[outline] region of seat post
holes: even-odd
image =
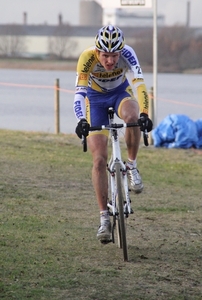
[[[113,107],[109,107],[108,110],[109,119],[112,120],[114,117],[114,111]]]

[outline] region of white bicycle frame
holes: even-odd
[[[122,161],[120,145],[119,134],[119,129],[110,128],[110,134],[112,150],[112,154],[108,164],[107,170],[109,171],[110,175],[110,182],[109,182],[111,195],[107,196],[111,198],[111,204],[109,201],[107,205],[110,210],[111,210],[114,217],[117,213],[117,208],[116,200],[117,192],[116,183],[116,179],[114,175],[115,173],[115,164],[119,164],[120,168],[122,183],[124,190],[125,199],[126,203],[124,205],[124,212],[125,216],[128,216],[128,214],[131,214],[131,209],[128,184],[127,173],[127,165]],[[114,122],[114,118],[109,118],[109,125],[112,125]]]
[[[113,216],[112,238],[112,242],[115,243],[114,234],[114,229],[116,226],[116,221],[118,221],[117,231],[118,243],[118,247],[123,249],[124,261],[128,261],[128,252],[127,247],[125,219],[133,212],[131,208],[130,201],[128,184],[127,173],[128,168],[126,164],[122,161],[120,145],[119,134],[119,129],[122,128],[140,126],[140,122],[134,123],[126,123],[118,124],[114,123],[114,112],[113,108],[109,108],[108,112],[109,118],[109,125],[105,125],[90,127],[88,131],[93,131],[107,129],[110,133],[112,152],[111,157],[107,166],[107,169],[109,173],[108,190],[108,201],[107,205],[111,216]],[[86,136],[82,135],[83,151],[86,152],[87,150]],[[145,129],[144,134],[144,142],[147,147],[148,145],[147,136],[147,132]]]

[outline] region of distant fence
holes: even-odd
[[[75,94],[73,90],[64,89],[60,88],[60,84],[59,79],[56,79],[54,85],[49,86],[45,85],[40,85],[24,84],[20,84],[4,82],[0,82],[1,87],[2,86],[7,86],[23,88],[27,88],[46,89],[52,89],[54,92],[54,130],[55,134],[59,134],[60,132],[60,92],[63,92]],[[159,100],[161,101],[168,102],[179,105],[182,105],[195,107],[199,109],[202,109],[202,105],[198,104],[182,102],[174,100],[172,100],[161,98],[158,97],[158,102]],[[153,88],[151,87],[149,91],[149,112],[150,118],[154,120],[155,115],[154,108]],[[152,144],[152,140],[151,133],[149,136],[150,140],[150,144]]]

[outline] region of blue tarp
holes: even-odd
[[[178,115],[172,114],[166,117],[152,132],[152,135],[155,147],[178,148],[192,148],[190,147],[198,148],[202,148],[202,119],[195,121],[191,120],[188,116],[184,115],[176,114]]]

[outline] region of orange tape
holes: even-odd
[[[55,87],[57,86],[52,86],[38,85],[22,84],[8,83],[4,82],[0,82],[0,85],[7,86],[19,87],[30,88],[45,89],[52,89],[56,90],[55,89],[59,90],[63,92],[71,93],[75,93],[74,92],[73,90],[69,90],[60,88]]]

